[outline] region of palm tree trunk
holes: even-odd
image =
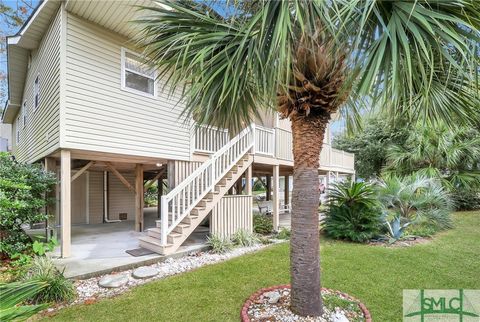
[[[291,262],[291,310],[297,314],[304,316],[318,316],[323,314],[323,305],[320,290],[320,268],[318,210],[320,193],[318,172],[320,152],[326,127],[330,117],[325,115],[308,117],[291,116],[292,126],[294,165],[292,204],[290,256]]]

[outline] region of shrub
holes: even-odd
[[[436,230],[432,227],[427,225],[421,224],[417,224],[419,225],[413,225],[407,228],[406,230],[406,234],[408,235],[422,237],[429,237],[435,234]]]
[[[38,165],[24,164],[15,162],[8,153],[0,153],[0,233],[1,237],[0,246],[0,252],[3,256],[10,257],[15,254],[23,252],[29,249],[31,242],[30,238],[22,231],[22,225],[26,224],[30,225],[36,223],[45,221],[49,216],[43,212],[46,205],[53,201],[45,199],[45,193],[48,193],[56,182],[54,174],[44,171]]]
[[[370,184],[359,182],[345,182],[334,185],[329,194],[330,199],[329,206],[324,222],[324,227],[327,234],[331,237],[339,239],[345,239],[357,242],[364,242],[374,237],[379,233],[381,225],[381,211],[374,190]]]
[[[283,226],[277,234],[275,238],[285,240],[289,240],[291,235],[291,231],[288,229],[284,227]]]
[[[73,300],[75,296],[75,290],[72,282],[64,277],[63,273],[58,271],[51,260],[45,256],[36,256],[33,260],[31,265],[23,280],[38,280],[44,282],[49,285],[31,298],[33,303],[64,302],[69,302]]]
[[[456,188],[451,193],[452,200],[455,206],[456,210],[475,210],[480,209],[480,189],[476,189]]]
[[[247,247],[252,246],[259,243],[259,240],[257,236],[253,233],[251,233],[243,229],[239,229],[232,237],[232,241],[235,245],[243,247]]]
[[[36,295],[48,286],[45,282],[34,280],[30,281],[24,282],[16,282],[5,284],[0,284],[0,321],[23,321],[27,319],[47,307],[47,305],[19,305],[28,299]]]
[[[450,213],[452,206],[449,195],[439,183],[435,180],[418,174],[403,177],[391,176],[386,177],[380,182],[378,190],[380,199],[384,208],[385,216],[385,222],[392,242],[401,238],[409,225],[422,224],[429,227],[434,230],[446,229],[452,227],[452,222],[450,217]]]
[[[259,214],[254,214],[253,217],[253,222],[254,232],[260,234],[264,235],[271,234],[273,231],[273,220],[270,216]]]
[[[222,254],[227,252],[233,249],[234,246],[231,240],[227,238],[218,236],[218,235],[213,234],[215,235],[208,236],[207,239],[207,245],[211,247],[213,252],[217,254]]]

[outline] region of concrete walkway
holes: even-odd
[[[61,270],[64,270],[65,277],[80,279],[149,264],[164,260],[169,257],[177,257],[193,252],[206,249],[206,237],[209,231],[207,227],[200,226],[186,241],[175,254],[167,257],[158,254],[154,254],[136,257],[130,255],[125,251],[139,248],[138,237],[146,235],[146,233],[133,231],[134,221],[121,221],[123,222],[72,226],[72,256],[64,259],[60,258],[60,249],[58,248],[53,252],[52,257],[56,266]],[[148,207],[145,211],[145,227],[153,227],[156,217],[156,210]]]

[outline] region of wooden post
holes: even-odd
[[[246,192],[246,195],[252,195],[252,166],[250,165],[247,170],[246,173],[246,184],[245,188]]]
[[[144,227],[143,209],[144,207],[144,194],[143,171],[143,164],[136,164],[135,171],[135,227],[135,231],[139,232],[143,231]]]
[[[272,197],[273,205],[272,209],[273,221],[273,227],[276,232],[279,228],[279,165],[274,165],[273,168],[273,199]]]
[[[60,182],[61,190],[60,196],[61,202],[61,257],[64,258],[71,256],[71,156],[70,151],[66,150],[61,150],[61,184]]]
[[[284,201],[285,205],[288,205],[290,203],[289,192],[289,186],[290,188],[289,179],[289,175],[285,175],[284,190]]]
[[[157,213],[159,219],[161,215],[161,197],[163,194],[163,178],[159,178],[157,181],[158,196],[157,199]]]
[[[242,177],[241,177],[237,180],[236,185],[236,189],[235,187],[236,193],[237,195],[241,195],[242,193],[243,188],[242,183]]]
[[[272,186],[271,177],[272,176],[268,175],[266,177],[266,201],[267,201],[271,200]]]
[[[50,240],[50,238],[54,237],[58,239],[56,227],[57,224],[56,207],[57,200],[56,195],[56,191],[58,184],[56,183],[52,190],[45,197],[50,200],[52,204],[48,204],[45,210],[47,215],[49,216],[47,220],[47,239]],[[55,173],[55,176],[57,176],[56,159],[51,157],[45,157],[45,170],[51,172]]]

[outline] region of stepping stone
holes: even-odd
[[[114,275],[107,275],[100,279],[98,283],[100,287],[107,288],[116,288],[126,285],[129,279],[127,274],[116,274]]]
[[[158,270],[152,267],[142,267],[135,269],[132,274],[133,277],[137,279],[144,279],[156,276],[159,273]]]

